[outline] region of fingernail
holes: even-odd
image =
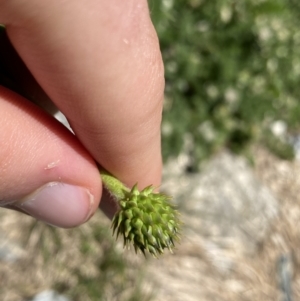
[[[92,207],[94,200],[93,195],[85,188],[57,182],[52,182],[45,185],[33,193],[14,204],[14,206],[29,214],[33,217],[52,225],[65,228],[75,227],[87,221],[92,214]]]

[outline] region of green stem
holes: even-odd
[[[125,198],[126,193],[130,191],[131,190],[127,187],[120,181],[104,169],[100,168],[101,179],[102,179],[103,184],[105,187],[117,201],[118,201]]]

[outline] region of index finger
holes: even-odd
[[[147,1],[143,0],[121,1],[88,0],[83,2],[79,0],[48,2],[33,0],[28,1],[12,0],[1,2],[0,21],[6,25],[8,35],[14,46],[38,82],[57,106],[67,117],[77,137],[97,161],[106,169],[130,186],[138,182],[141,188],[150,184],[159,186],[161,173],[160,128],[164,83],[162,62],[157,37],[149,16]]]

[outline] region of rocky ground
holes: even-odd
[[[149,269],[157,281],[159,288],[156,300],[191,300],[292,300],[283,298],[284,294],[291,296],[292,275],[290,270],[285,271],[286,265],[291,265],[293,251],[297,244],[295,239],[293,249],[284,241],[288,239],[287,233],[291,224],[289,215],[282,215],[282,206],[284,202],[281,195],[282,189],[278,188],[288,181],[282,173],[283,169],[289,173],[289,185],[295,185],[291,181],[296,179],[290,175],[296,172],[297,165],[285,162],[280,162],[263,151],[258,151],[256,157],[256,167],[250,167],[246,160],[224,153],[218,155],[208,163],[200,174],[179,176],[179,181],[175,182],[173,178],[176,172],[167,172],[165,186],[167,191],[176,190],[177,200],[182,213],[185,226],[183,240],[174,256],[167,256],[158,262],[153,262]]]
[[[207,163],[199,174],[188,174],[183,171],[186,160],[184,155],[166,165],[163,190],[172,195],[181,213],[184,224],[181,243],[174,254],[167,254],[159,259],[137,257],[125,250],[127,260],[131,263],[132,270],[130,275],[135,275],[142,269],[145,280],[142,289],[153,294],[153,301],[191,301],[195,300],[220,301],[266,300],[291,301],[300,299],[300,230],[298,226],[300,219],[300,163],[279,160],[258,147],[254,152],[254,166],[244,159],[225,152],[218,154]],[[83,266],[88,274],[96,273],[93,268],[93,259],[88,257],[82,258],[75,246],[74,238],[62,230],[61,234],[67,246],[73,246],[60,253],[54,264],[45,263],[38,241],[42,234],[41,230],[34,232],[25,248],[23,242],[28,227],[31,223],[30,219],[15,212],[1,210],[0,218],[0,299],[6,301],[23,301],[25,296],[33,296],[42,291],[50,290],[55,279],[66,279],[72,284],[73,275],[61,267],[66,266]],[[90,221],[79,230],[87,235],[96,222]],[[117,299],[108,293],[106,300],[125,300],[126,293]],[[100,220],[109,227],[109,223],[99,214],[92,220]],[[86,296],[82,296],[81,301],[89,300]],[[53,249],[50,241],[49,250]],[[102,256],[100,252],[94,256]],[[54,259],[50,251],[50,258]],[[123,252],[120,246],[119,253]]]

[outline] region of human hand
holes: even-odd
[[[141,189],[150,184],[159,186],[161,174],[160,128],[164,83],[162,62],[157,37],[149,17],[147,1],[143,0],[113,1],[95,0],[79,1],[81,0],[47,2],[36,0],[0,0],[0,23],[5,24],[8,38],[42,89],[26,77],[26,71],[14,70],[14,63],[0,51],[0,56],[20,84],[30,82],[24,87],[28,96],[31,92],[40,102],[49,99],[66,115],[76,136],[74,136],[53,118],[29,101],[4,87],[0,87],[0,109],[2,116],[0,120],[0,206],[22,211],[48,223],[61,227],[71,227],[79,225],[88,220],[98,207],[103,192],[96,161],[130,187],[138,182]],[[101,207],[111,217],[117,208],[106,198],[102,198]]]

